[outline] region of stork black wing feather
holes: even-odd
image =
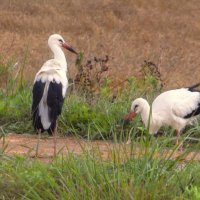
[[[41,129],[42,132],[44,130],[40,119],[38,106],[40,102],[43,95],[45,85],[46,84],[41,81],[36,81],[33,86],[33,90],[32,91],[33,95],[32,110],[33,127],[38,130]]]
[[[57,120],[58,115],[62,114],[61,113],[62,108],[64,100],[64,98],[62,94],[62,85],[61,83],[57,83],[54,81],[55,82],[50,82],[48,90],[47,100],[47,104],[49,108],[49,117],[51,122],[53,122]]]
[[[185,118],[185,119],[193,117],[200,114],[200,103],[199,103],[196,109],[192,110],[191,113],[190,113],[183,117]]]
[[[183,117],[185,118],[185,119],[193,117],[200,114],[200,102],[199,102],[196,108],[197,109],[192,110],[191,113],[190,113]],[[199,92],[200,94],[200,91],[196,88],[200,86],[200,83],[198,83],[192,86],[188,87],[188,90],[191,92]]]
[[[192,92],[198,92],[200,91],[196,88],[200,86],[200,83],[198,83],[192,86],[188,87],[188,90]]]

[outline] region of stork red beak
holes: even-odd
[[[62,47],[76,54],[78,54],[73,48],[66,43],[64,43],[63,42]]]
[[[126,123],[127,123],[133,119],[137,114],[136,112],[132,111],[130,112],[125,116],[124,121]]]

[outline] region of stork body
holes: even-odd
[[[160,127],[164,125],[168,125],[176,129],[177,137],[177,144],[180,134],[181,130],[188,124],[194,121],[194,120],[200,113],[200,92],[195,89],[199,84],[196,85],[191,87],[172,90],[162,93],[153,101],[151,110],[149,104],[144,98],[139,98],[133,101],[131,107],[131,111],[126,117],[127,121],[128,120],[132,119],[136,114],[140,113],[142,120],[147,128],[149,122],[149,134],[156,134]]]
[[[38,72],[35,77],[33,88],[32,116],[33,120],[33,126],[37,131],[42,132],[47,131],[50,135],[54,134],[56,126],[56,121],[61,112],[65,96],[68,85],[68,80],[66,75],[67,71],[67,64],[66,59],[61,47],[65,48],[72,52],[77,54],[73,48],[68,45],[60,35],[56,34],[50,36],[48,40],[48,44],[54,55],[53,59],[46,61]]]
[[[68,80],[66,76],[67,66],[68,65],[66,65],[61,68],[61,63],[57,60],[53,59],[46,62],[36,75],[34,82],[33,91],[33,102],[32,106],[33,118],[33,125],[36,130],[41,130],[41,132],[48,131],[49,134],[52,134],[55,129],[57,117],[61,114],[62,107],[68,85]]]

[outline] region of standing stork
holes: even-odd
[[[52,34],[48,40],[48,44],[54,55],[54,58],[49,60],[45,62],[41,68],[37,73],[34,80],[33,89],[32,113],[33,125],[34,129],[38,131],[39,137],[41,132],[47,131],[50,135],[54,135],[54,156],[56,153],[56,121],[61,112],[66,92],[68,85],[68,80],[66,75],[67,71],[67,64],[65,56],[61,48],[62,47],[76,54],[78,53],[71,47],[67,44],[61,36],[57,34]]]
[[[140,113],[143,122],[146,128],[149,124],[149,134],[156,134],[162,125],[168,125],[173,127],[176,131],[176,144],[179,144],[179,140],[180,134],[182,130],[186,125],[191,123],[200,113],[200,92],[196,89],[200,84],[199,83],[190,87],[178,89],[170,90],[162,93],[156,97],[152,104],[152,108],[150,110],[150,105],[146,100],[142,98],[138,98],[133,101],[131,107],[131,111],[125,116],[125,121],[129,121],[134,118],[136,114]]]

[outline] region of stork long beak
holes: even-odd
[[[78,55],[78,54],[71,46],[66,43],[64,43],[63,42],[62,47],[72,52],[73,53],[74,53]]]
[[[130,111],[124,118],[124,124],[128,124],[137,114],[136,112],[132,111]]]

